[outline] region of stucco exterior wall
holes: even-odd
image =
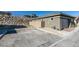
[[[60,30],[61,29],[60,26],[60,16],[57,16],[53,17],[45,18],[41,19],[33,20],[30,22],[30,26],[31,25],[34,27],[41,27],[41,22],[42,20],[45,21],[45,27],[52,28],[56,27],[56,29]],[[53,20],[50,19],[53,18]]]
[[[59,30],[61,30],[65,28],[68,28],[69,23],[68,25],[68,20],[73,20],[73,18],[64,16],[56,16],[52,17],[44,18],[33,20],[31,21],[30,24],[31,25],[34,27],[41,27],[41,22],[42,20],[45,21],[45,27],[52,28]],[[51,19],[52,18],[54,19]]]
[[[45,21],[45,27],[52,27],[52,21],[54,21],[50,19],[54,17],[50,17],[48,18],[44,18],[43,21]]]
[[[54,21],[50,19],[54,17],[48,17],[50,18],[46,18],[34,20],[31,21],[30,24],[31,25],[34,27],[41,27],[41,22],[42,20],[45,21],[45,27],[47,27],[51,28],[52,26],[52,22]]]
[[[41,20],[32,20],[30,23],[31,26],[36,27],[41,27]]]
[[[54,29],[60,30],[61,28],[60,23],[61,21],[60,16],[55,16],[54,18],[53,16],[52,27],[52,28],[56,28]]]

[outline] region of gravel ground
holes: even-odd
[[[62,38],[56,35],[51,34],[41,31],[34,29],[29,29],[31,30],[25,29],[27,30],[16,33],[10,33],[4,36],[0,41],[0,46],[3,47],[46,47],[52,44],[61,39]]]

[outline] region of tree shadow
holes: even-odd
[[[0,40],[2,38],[7,34],[13,34],[18,32],[14,29],[26,28],[27,28],[27,26],[21,25],[0,25]]]

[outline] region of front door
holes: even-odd
[[[45,21],[41,21],[41,27],[45,27]]]

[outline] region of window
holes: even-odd
[[[50,19],[53,20],[53,18]]]

